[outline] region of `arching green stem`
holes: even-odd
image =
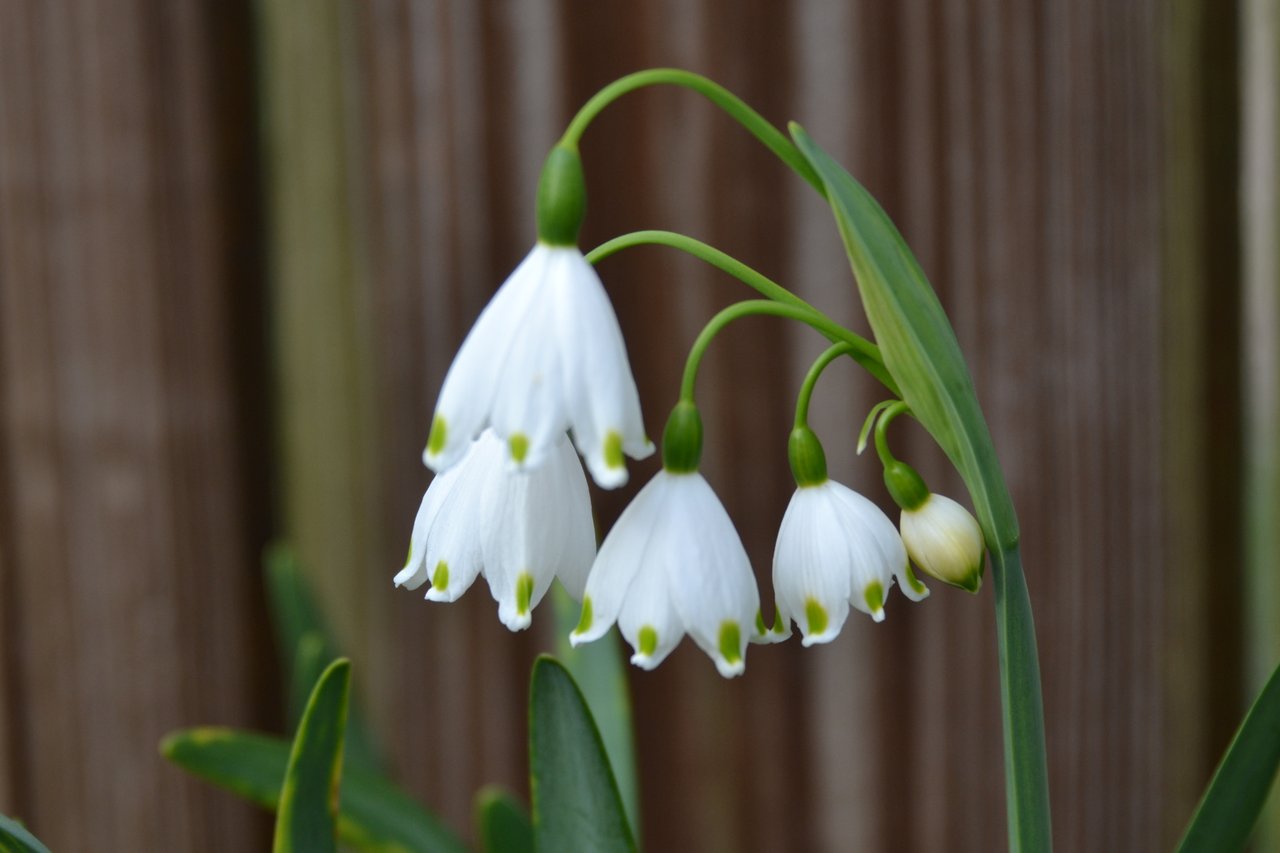
[[[797,399],[795,414],[794,426],[798,428],[807,426],[808,412],[813,391],[818,379],[829,364],[842,355],[850,353],[851,349],[847,343],[841,342],[833,345],[823,352],[811,366],[802,383]]]
[[[696,339],[687,358],[682,381],[680,399],[692,402],[697,372],[702,358],[712,339],[729,324],[743,317],[760,315],[781,317],[802,322],[829,337],[834,339],[845,331],[822,314],[812,309],[764,300],[746,300],[729,306],[717,313],[706,325]],[[849,346],[849,355],[871,372],[874,366],[883,369],[879,362],[871,359],[872,354],[865,351],[855,341],[845,341]],[[864,345],[871,345],[860,339]]]
[[[692,90],[708,99],[749,131],[795,172],[825,197],[825,187],[808,162],[788,137],[735,95],[709,79],[699,75],[677,69],[657,68],[629,74],[607,85],[583,105],[571,121],[561,139],[561,143],[575,149],[590,122],[608,105],[627,93],[652,85],[674,85]]]
[[[641,245],[662,245],[682,251],[699,259],[738,279],[777,304],[794,308],[807,313],[818,321],[808,323],[834,343],[849,343],[851,356],[897,397],[899,393],[896,383],[883,364],[878,347],[872,342],[832,321],[818,309],[774,281],[723,252],[693,238],[672,232],[657,230],[645,230],[622,235],[599,245],[585,256],[593,265],[623,249]]]
[[[886,433],[888,425],[899,415],[909,411],[909,408],[905,402],[899,401],[886,406],[880,415],[874,430],[874,440],[877,453],[882,463],[886,467],[897,461],[888,448]]]

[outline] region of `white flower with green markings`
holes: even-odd
[[[414,523],[408,559],[393,583],[413,590],[429,582],[426,598],[435,601],[456,601],[482,573],[499,608],[499,619],[512,631],[528,628],[532,611],[557,576],[573,597],[580,599],[595,552],[595,535],[585,474],[575,452],[563,432],[553,441],[544,464],[528,472],[513,471],[506,463],[507,445],[491,430],[485,430],[464,452],[458,464],[435,477],[424,497]]]
[[[922,571],[944,582],[975,593],[980,587],[984,566],[984,538],[978,522],[962,505],[943,495],[931,493],[912,509],[903,508],[900,521],[901,535],[910,557]]]
[[[748,557],[730,518],[706,480],[696,471],[678,473],[662,470],[648,483],[623,513],[601,546],[587,582],[580,623],[569,639],[574,646],[602,637],[615,621],[634,652],[631,662],[648,670],[660,664],[687,633],[712,658],[721,676],[732,677],[744,672],[746,644],[759,607],[758,593]]]
[[[626,456],[642,460],[655,449],[645,434],[637,390],[616,316],[597,274],[576,246],[539,242],[491,299],[464,341],[443,382],[423,460],[432,470],[445,471],[458,460],[472,438],[488,425],[505,441],[509,466],[529,471],[544,463],[566,429],[570,432],[594,479],[601,487],[614,488],[627,482]]]

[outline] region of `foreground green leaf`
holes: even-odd
[[[266,584],[281,669],[289,686],[287,698],[290,725],[296,727],[314,685],[326,666],[341,656],[330,630],[310,590],[301,567],[291,549],[282,543],[275,543],[266,550],[264,557]],[[377,770],[383,766],[356,702],[349,709],[345,746],[346,762],[349,766]]]
[[[1280,767],[1280,667],[1276,668],[1247,714],[1205,792],[1178,848],[1179,853],[1229,853],[1243,849],[1255,825]]]
[[[0,814],[0,853],[50,853],[47,847],[26,829],[20,822]]]
[[[606,853],[636,849],[603,744],[582,694],[563,665],[545,655],[534,663],[530,694],[530,755],[534,834],[537,850],[561,853]]]
[[[341,658],[327,668],[316,683],[304,712],[292,745],[278,804],[273,850],[277,853],[321,853],[336,850],[336,824],[350,681],[350,662]]]
[[[557,582],[551,591],[556,625],[556,657],[567,669],[582,692],[601,736],[630,825],[636,828],[639,820],[639,788],[636,773],[632,714],[623,647],[618,632],[612,630],[599,640],[574,648],[568,640],[580,617],[580,607]]]
[[[160,749],[166,758],[188,771],[269,810],[276,810],[290,750],[290,742],[276,736],[209,726],[177,732],[164,739]],[[348,767],[343,774],[337,826],[340,841],[366,851],[421,851],[425,853],[462,853],[466,849],[459,839],[417,803],[379,775]]]
[[[482,850],[486,853],[534,853],[533,831],[529,815],[518,801],[504,790],[490,786],[481,789],[477,795],[475,809],[476,827]]]
[[[871,194],[794,123],[790,131],[797,145],[822,180],[856,278],[864,308],[886,366],[915,417],[943,450],[966,483],[992,559],[1005,743],[1006,794],[1010,851],[1030,853],[1047,853],[1052,846],[1041,688],[1033,620],[1018,548],[1018,522],[968,370],[949,320],[919,265],[897,229]]]

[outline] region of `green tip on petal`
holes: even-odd
[[[775,633],[782,634],[786,632],[786,625],[784,624],[780,609],[775,609],[775,617],[773,625],[773,630]]]
[[[427,445],[428,454],[437,455],[443,451],[447,440],[447,424],[445,420],[441,415],[437,414],[433,419]]]
[[[625,464],[622,446],[622,436],[615,430],[609,430],[606,434],[603,446],[603,456],[606,467],[612,469],[618,469],[623,468]]]
[[[523,433],[512,433],[508,440],[509,450],[512,459],[518,464],[522,464],[527,456],[529,448],[529,438]]]
[[[581,635],[590,630],[594,621],[592,601],[589,597],[584,597],[582,603],[582,608],[579,622],[573,633]]]
[[[873,581],[866,586],[864,593],[864,599],[870,611],[873,615],[882,611],[884,603],[884,590],[880,581]]]
[[[763,618],[762,611],[758,609],[755,618],[755,624],[757,635],[765,635],[767,632],[767,627]]]
[[[646,625],[640,629],[638,640],[638,648],[639,654],[645,657],[649,657],[653,655],[657,648],[658,640],[658,636],[656,631],[652,626]]]
[[[911,589],[918,594],[922,594],[928,590],[923,583],[917,578],[908,561],[905,570],[905,577]]]
[[[529,612],[534,586],[534,580],[531,574],[527,572],[522,572],[517,576],[516,583],[516,607],[518,615],[523,616]]]
[[[406,558],[403,568],[407,568],[409,565],[413,555],[413,547],[411,542],[408,548],[408,552]]]
[[[440,560],[434,570],[431,580],[432,587],[442,591],[447,589],[449,581],[449,568],[446,560]]]
[[[829,617],[824,607],[815,598],[807,598],[805,606],[805,614],[809,635],[821,635],[827,630],[829,623]]]
[[[739,663],[741,659],[741,635],[738,623],[732,620],[726,620],[720,625],[718,648],[725,661],[731,665]]]

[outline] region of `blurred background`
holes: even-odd
[[[162,761],[156,743],[170,729],[208,722],[284,731],[283,685],[271,639],[259,557],[271,539],[291,542],[355,668],[357,693],[395,779],[466,834],[474,789],[496,781],[526,796],[525,693],[532,656],[552,646],[550,611],[540,609],[528,634],[509,635],[482,585],[451,607],[391,587],[428,474],[419,461],[438,388],[454,351],[487,298],[533,243],[533,193],[542,158],[577,106],[613,77],[670,64],[713,76],[777,123],[796,118],[877,195],[911,244],[954,320],[1015,496],[1042,657],[1055,836],[1060,851],[1155,850],[1171,846],[1252,696],[1280,657],[1277,229],[1278,8],[1275,0],[1095,0],[578,2],[429,0],[0,0],[0,812],[22,817],[54,850],[267,850],[269,818]],[[646,847],[674,851],[1000,850],[1005,842],[1000,717],[990,588],[975,598],[939,585],[922,606],[891,595],[885,625],[854,617],[831,646],[752,648],[746,677],[726,682],[689,642],[655,673],[632,672]],[[691,92],[660,88],[627,97],[595,122],[582,143],[590,198],[584,247],[640,227],[681,230],[730,252],[857,328],[866,328],[834,223],[821,200],[727,118]],[[738,525],[763,581],[791,486],[784,450],[798,381],[823,342],[776,320],[757,317],[716,340],[699,387],[707,428],[705,471]],[[600,268],[623,325],[652,435],[675,399],[684,352],[703,322],[744,288],[667,250],[645,247],[605,260]],[[814,417],[836,476],[886,503],[877,465],[851,448],[876,389],[849,365],[834,366],[819,388]],[[900,426],[896,443],[938,491],[961,496],[960,483],[920,431]],[[648,460],[619,493],[593,493],[605,528],[658,464]]]

